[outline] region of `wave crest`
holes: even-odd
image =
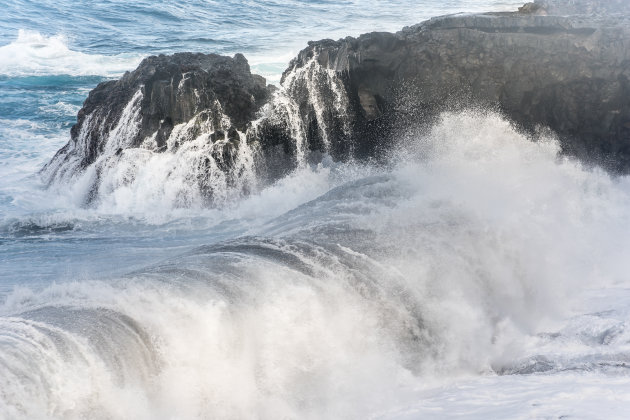
[[[47,36],[35,31],[20,29],[16,40],[9,44],[0,47],[0,75],[13,77],[20,76],[68,75],[77,76],[85,76],[90,75],[113,76],[119,75],[128,70],[135,68],[139,63],[142,57],[138,55],[128,54],[121,54],[114,56],[87,54],[69,49],[67,38],[62,34]]]

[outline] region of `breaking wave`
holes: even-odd
[[[557,318],[565,313],[576,289],[625,281],[629,267],[623,251],[630,245],[627,235],[630,183],[559,156],[557,140],[544,134],[533,140],[518,132],[498,114],[470,111],[444,114],[429,131],[411,132],[389,164],[375,168],[350,163],[300,167],[279,182],[221,211],[223,221],[260,211],[267,216],[238,234],[169,258],[161,263],[110,280],[66,281],[38,291],[20,286],[0,305],[0,416],[8,418],[253,418],[362,418],[411,401],[419,388],[430,378],[517,372],[537,332],[553,330]],[[144,212],[172,212],[172,208],[156,206]],[[605,356],[626,360],[626,350]],[[112,211],[106,204],[94,211]]]
[[[0,46],[0,75],[12,77],[27,76],[66,75],[77,76],[96,75],[113,77],[121,74],[130,69],[135,68],[140,62],[143,57],[135,54],[123,54],[112,56],[93,54],[88,54],[69,49],[67,38],[63,35],[46,36],[35,31],[25,30],[19,30],[16,40],[7,45]]]

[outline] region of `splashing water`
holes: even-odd
[[[0,75],[13,77],[20,76],[27,76],[58,75],[62,74],[75,76],[94,75],[118,75],[131,68],[135,68],[139,64],[142,57],[136,54],[122,54],[117,56],[91,55],[68,49],[67,40],[63,35],[59,35],[47,37],[38,32],[20,29],[17,38],[14,42],[0,47]]]
[[[254,71],[278,84],[282,70],[308,39],[335,38],[375,30],[394,30],[436,15],[464,11],[513,10],[523,1],[381,2],[177,2],[159,5],[145,2],[27,2],[15,0],[0,21],[0,103],[0,419],[339,418],[415,419],[420,418],[625,418],[629,403],[630,325],[628,270],[630,182],[561,157],[553,136],[524,137],[497,113],[474,111],[444,114],[429,130],[408,131],[385,164],[336,163],[325,157],[316,166],[308,163],[304,117],[282,88],[260,118],[285,121],[296,148],[295,170],[269,185],[255,176],[257,147],[246,139],[253,133],[239,133],[237,181],[214,171],[206,181],[218,193],[220,205],[209,209],[191,176],[214,150],[202,137],[218,130],[209,126],[193,137],[184,125],[175,128],[167,145],[174,153],[158,153],[149,141],[116,157],[116,142],[131,138],[123,132],[134,129],[133,101],[107,156],[77,178],[65,173],[56,188],[45,189],[36,174],[63,144],[86,95],[95,85],[133,69],[145,55],[188,50],[226,54],[245,53]],[[334,93],[336,79],[312,62],[291,85],[297,90],[305,83]],[[331,118],[324,110],[343,110],[343,96],[327,95],[337,102],[323,104],[314,90],[309,101],[320,128]],[[90,209],[82,207],[97,166],[102,180],[100,201]]]
[[[216,220],[238,219],[254,208],[257,222],[204,246],[181,250],[165,261],[110,280],[70,281],[37,290],[21,287],[9,294],[0,308],[0,361],[3,417],[79,418],[98,414],[105,418],[363,418],[368,417],[413,418],[441,399],[437,384],[460,379],[487,389],[527,389],[528,384],[570,381],[589,355],[594,379],[614,384],[625,374],[598,367],[628,358],[627,339],[597,339],[603,328],[611,328],[600,316],[585,317],[573,306],[583,298],[575,290],[624,290],[629,266],[623,252],[630,239],[626,232],[630,186],[626,178],[615,179],[560,157],[554,138],[529,139],[513,129],[499,114],[472,112],[445,114],[428,133],[412,133],[388,169],[342,164],[299,169],[283,181],[229,209],[214,210]],[[547,415],[565,413],[548,394],[535,413]],[[578,324],[583,346],[577,350],[569,344],[576,327],[564,326],[566,318]],[[526,381],[518,372],[524,364],[548,373]],[[220,223],[193,240],[220,238]],[[484,396],[470,396],[454,405],[464,410]],[[297,200],[281,210],[273,207],[292,194]],[[495,401],[494,415],[512,413]],[[165,233],[170,225],[153,225],[152,229]],[[615,314],[627,323],[627,311]],[[488,412],[475,412],[482,419]]]

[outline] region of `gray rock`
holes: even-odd
[[[178,153],[186,142],[197,142],[181,155],[190,172],[184,182],[194,182],[210,204],[218,188],[239,188],[246,191],[252,188],[254,178],[268,183],[286,174],[300,163],[319,160],[327,153],[334,159],[380,159],[407,129],[430,124],[442,111],[479,107],[498,109],[525,131],[535,131],[542,127],[556,131],[565,152],[617,172],[630,172],[630,1],[622,0],[537,0],[512,13],[462,14],[438,17],[395,33],[369,33],[356,38],[311,42],[291,63],[284,73],[280,90],[266,86],[264,78],[251,74],[246,58],[186,53],[146,58],[135,71],[126,74],[119,80],[102,83],[91,92],[80,112],[69,141],[42,171],[50,183],[67,181],[90,168],[94,170],[87,204],[99,195],[100,174],[124,162],[126,170],[117,172],[112,188],[133,181],[141,153],[132,153],[140,149],[156,153]],[[182,204],[190,203],[190,194],[182,191]]]
[[[565,152],[602,164],[611,170],[627,172],[630,166],[630,14],[575,16],[540,15],[538,6],[529,4],[519,12],[469,15],[455,15],[435,18],[397,33],[372,33],[336,41],[327,40],[310,43],[291,64],[284,77],[311,63],[314,58],[322,66],[335,72],[343,84],[350,104],[346,115],[353,130],[350,134],[352,146],[339,144],[332,147],[338,158],[350,149],[361,156],[373,156],[392,139],[394,133],[418,122],[428,122],[441,110],[472,106],[497,107],[525,130],[533,130],[540,126],[549,127],[559,135]],[[308,125],[313,123],[307,103],[302,98],[299,106]],[[332,130],[327,137],[346,143],[348,136]],[[557,5],[546,11],[567,10]],[[306,130],[317,137],[318,130]],[[566,2],[577,8],[578,2]]]

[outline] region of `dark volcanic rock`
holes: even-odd
[[[266,88],[264,78],[251,74],[245,57],[237,54],[234,58],[188,53],[146,58],[134,71],[117,80],[103,83],[92,91],[81,110],[70,141],[42,171],[52,185],[71,181],[88,189],[86,202],[148,178],[186,207],[200,198],[209,205],[227,197],[227,190],[249,191],[258,184],[276,180],[298,166],[330,154],[333,159],[380,159],[407,131],[431,124],[441,112],[476,107],[497,109],[526,131],[550,128],[558,134],[564,151],[617,172],[630,172],[630,3],[625,0],[535,0],[512,13],[464,14],[435,18],[395,33],[369,33],[356,38],[311,42],[291,63],[283,75],[281,89]]]
[[[470,106],[497,107],[515,122],[528,129],[545,126],[559,133],[565,151],[603,164],[612,169],[626,171],[630,166],[630,15],[560,17],[521,13],[458,15],[436,18],[396,33],[372,33],[336,41],[327,40],[311,43],[291,64],[285,78],[316,60],[321,66],[334,71],[343,83],[349,104],[347,116],[350,120],[353,148],[361,155],[374,155],[383,141],[390,142],[394,133],[412,124],[430,121],[432,116],[446,109]],[[344,142],[348,136],[333,131],[328,137]],[[300,107],[308,116],[308,106],[302,98]],[[348,151],[349,147],[340,145],[331,150]],[[536,12],[537,7],[529,6],[526,12]]]
[[[126,149],[141,147],[161,151],[167,149],[167,140],[176,125],[189,122],[195,117],[212,132],[233,133],[237,130],[244,132],[262,105],[269,99],[270,93],[263,77],[252,75],[245,56],[238,54],[232,58],[211,54],[180,53],[169,56],[154,56],[144,59],[137,69],[124,75],[120,80],[101,83],[90,93],[78,115],[78,120],[71,130],[71,140],[43,170],[51,179],[56,177],[59,171],[78,171],[95,162],[99,157],[119,153]],[[235,144],[233,140],[217,153],[229,155]],[[227,117],[229,126],[224,127]],[[231,140],[236,139],[232,136],[226,136]],[[170,147],[180,146],[176,143]]]

